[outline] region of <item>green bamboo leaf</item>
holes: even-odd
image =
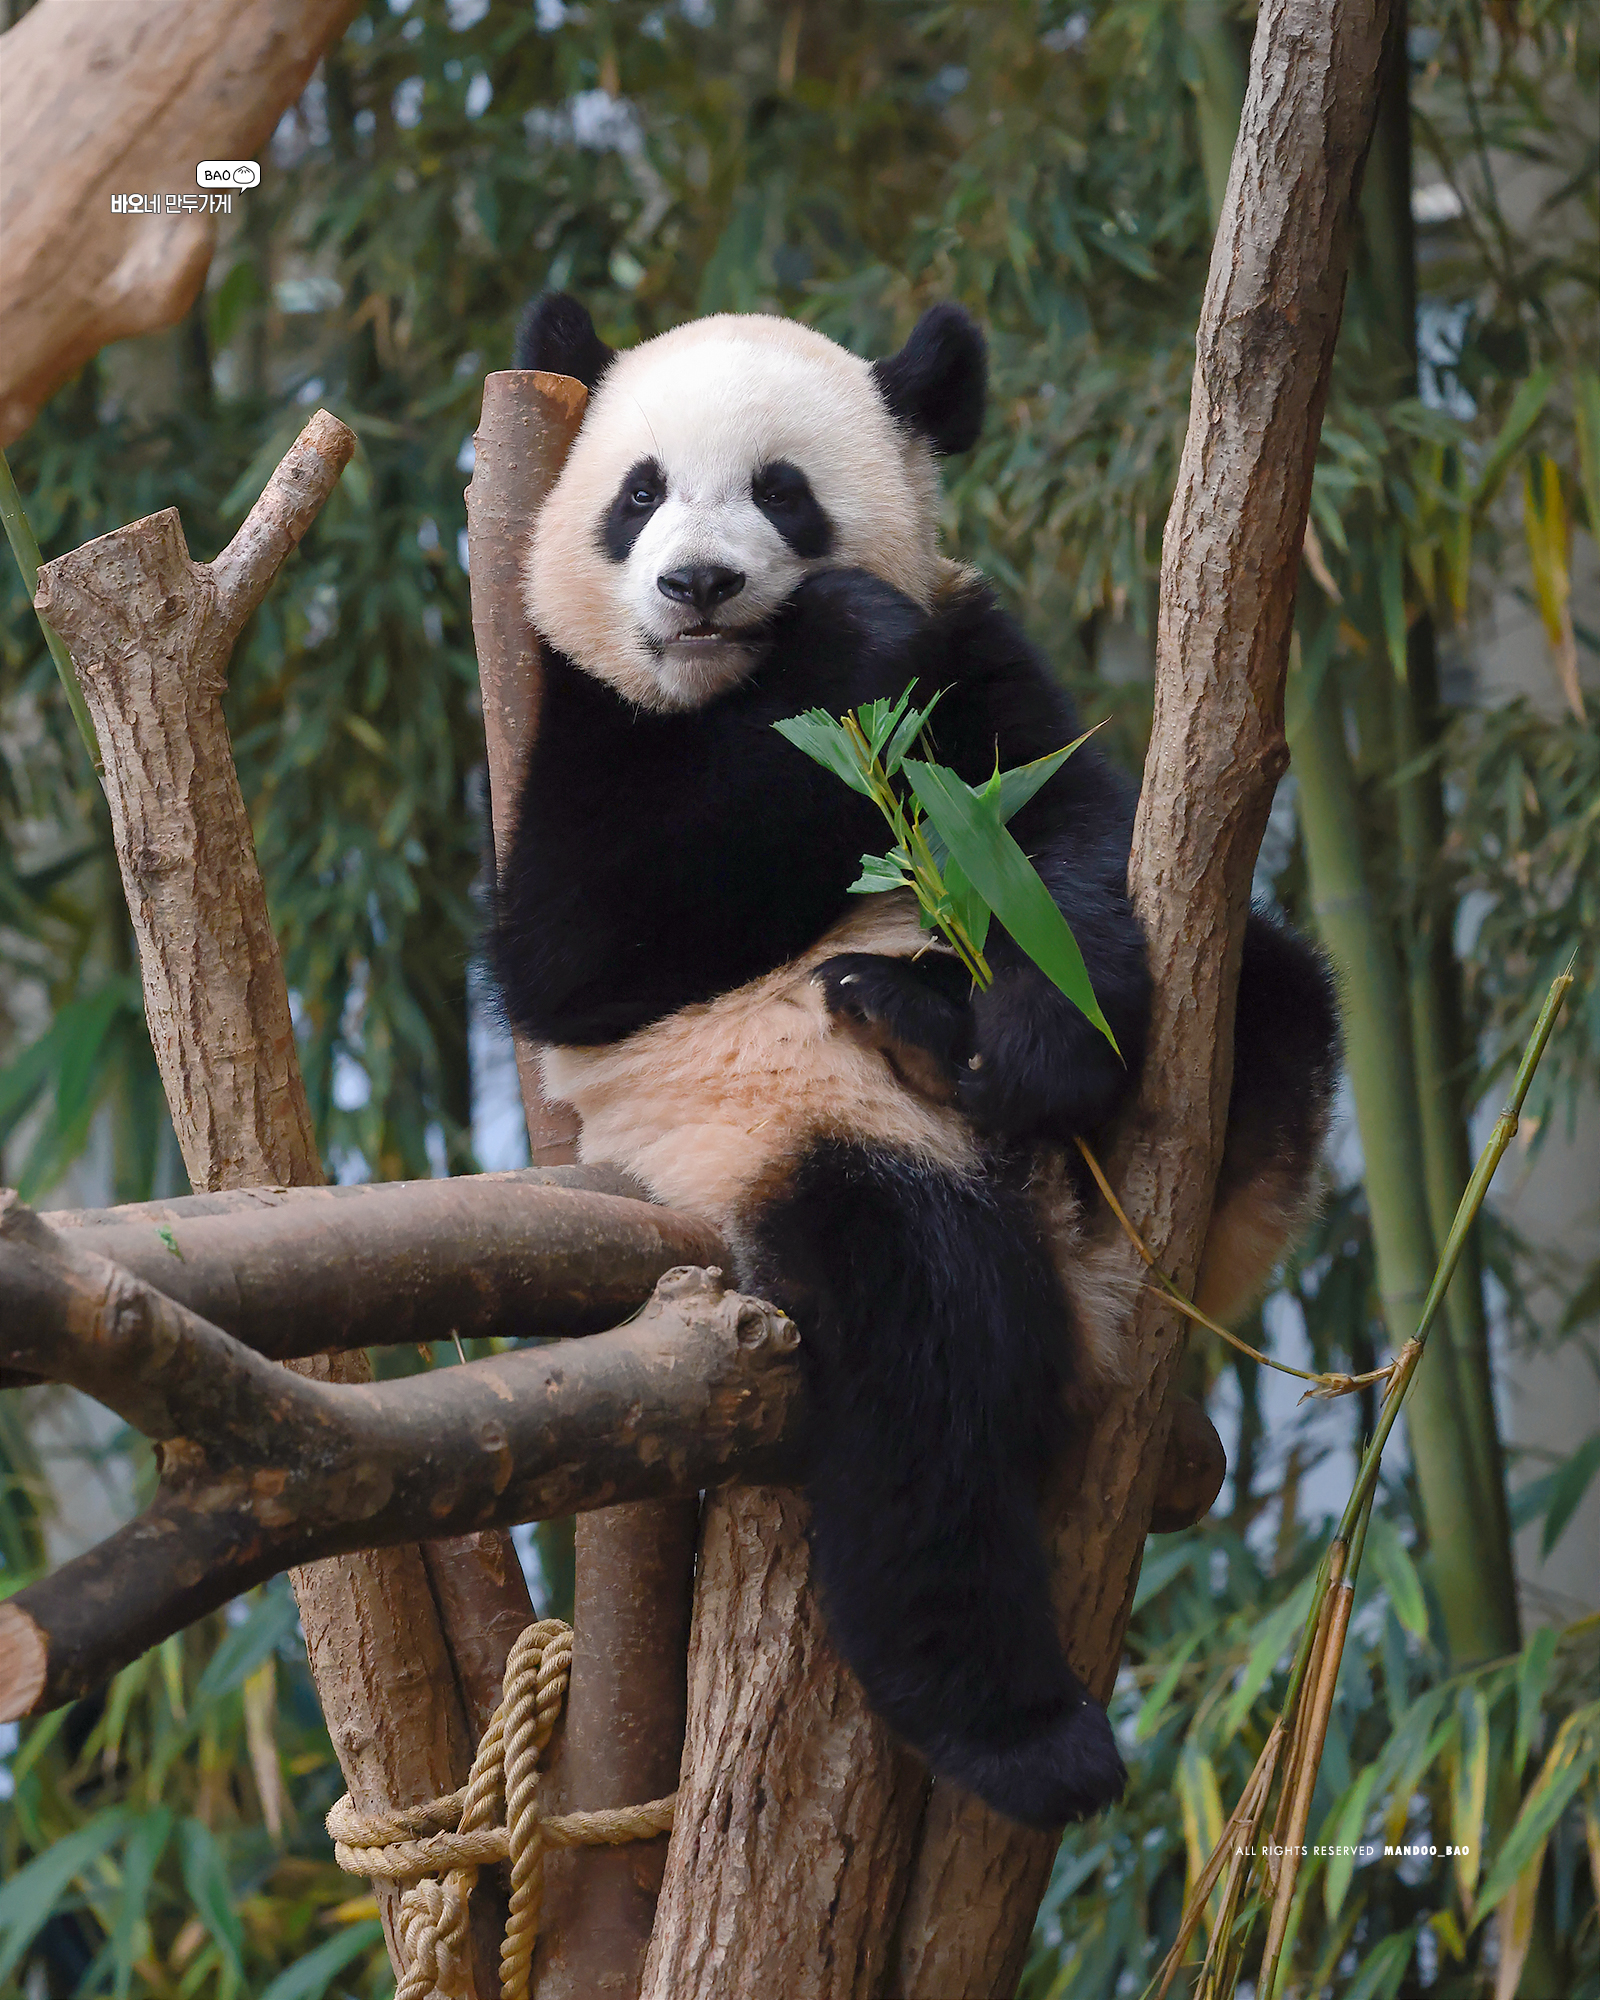
[[[841,723],[821,709],[812,709],[799,716],[775,722],[772,726],[780,735],[862,795],[871,798],[871,790],[862,771],[855,748]]]
[[[1587,1439],[1553,1475],[1541,1543],[1541,1557],[1548,1557],[1584,1497],[1600,1465],[1600,1432]]]
[[[131,1816],[128,1808],[116,1807],[97,1815],[88,1823],[54,1843],[11,1877],[0,1891],[0,1984],[14,1970],[73,1880],[123,1837]]]
[[[1475,1909],[1475,1922],[1481,1923],[1510,1891],[1598,1761],[1595,1744],[1590,1740],[1581,1755],[1564,1754],[1564,1741],[1558,1737],[1484,1884]]]
[[[955,773],[939,765],[908,759],[905,765],[922,806],[974,888],[1022,949],[1107,1039],[1120,1056],[1112,1030],[1101,1011],[1075,938],[1038,874],[996,815],[996,804],[983,802]]]
[[[999,817],[1002,823],[1008,823],[1094,732],[1091,728],[1060,750],[1000,774],[998,791]]]
[[[1190,1633],[1168,1664],[1142,1704],[1134,1729],[1134,1741],[1140,1743],[1146,1742],[1158,1731],[1184,1669],[1201,1642],[1210,1635],[1208,1627]]]
[[[268,1586],[240,1624],[230,1627],[208,1663],[196,1687],[193,1704],[195,1708],[238,1689],[262,1661],[296,1626],[297,1612],[293,1596],[287,1588]]]
[[[1575,415],[1581,483],[1590,535],[1600,542],[1600,373],[1580,369],[1576,380]]]
[[[198,1818],[188,1817],[180,1824],[179,1835],[184,1887],[196,1913],[222,1954],[224,1965],[223,1993],[232,1993],[242,1984],[244,1937],[225,1860],[212,1831]]]
[[[1545,1626],[1538,1630],[1524,1650],[1517,1667],[1517,1716],[1513,1757],[1513,1773],[1520,1777],[1531,1750],[1541,1711],[1558,1637],[1555,1627]]]
[[[1303,1628],[1310,1611],[1316,1582],[1315,1575],[1307,1575],[1291,1596],[1260,1624],[1243,1672],[1217,1724],[1218,1745],[1227,1743],[1240,1728],[1266,1681],[1290,1650],[1293,1636]]]
[[[1394,1525],[1387,1517],[1375,1514],[1369,1525],[1368,1552],[1393,1609],[1403,1628],[1419,1639],[1426,1640],[1428,1633],[1428,1612],[1421,1578]]]
[[[1497,1928],[1500,1953],[1496,1982],[1496,1995],[1515,1994],[1520,1987],[1520,1978],[1531,1943],[1538,1898],[1538,1892],[1548,1841],[1540,1840],[1535,1848],[1501,1911]]]
[[[1487,1703],[1482,1688],[1475,1684],[1462,1689],[1456,1701],[1461,1725],[1451,1797],[1453,1841],[1460,1850],[1453,1859],[1463,1907],[1470,1914],[1481,1865],[1483,1827],[1488,1792],[1490,1735]]]
[[[1205,1563],[1206,1552],[1199,1543],[1174,1537],[1168,1547],[1157,1547],[1141,1566],[1133,1609],[1135,1615],[1180,1575]]]
[[[130,1830],[122,1861],[122,1879],[111,1939],[115,2000],[125,2000],[131,1988],[137,1935],[141,1919],[145,1919],[154,1874],[173,1830],[174,1814],[168,1806],[158,1806],[138,1818]]]
[[[881,699],[861,706],[856,712],[857,722],[867,740],[873,757],[879,757],[886,743],[900,720],[915,685],[913,680],[894,703]]]
[[[926,724],[942,694],[941,689],[921,708],[912,710],[905,715],[887,742],[882,754],[882,761],[886,775],[892,778],[900,769],[907,753]],[[901,699],[908,699],[916,684],[912,682]]]
[[[849,894],[873,894],[898,889],[907,885],[908,879],[902,863],[893,851],[887,856],[862,855],[861,860],[861,876],[850,886]]]
[[[320,2000],[337,1975],[354,1960],[377,1945],[382,1937],[382,1922],[374,1918],[355,1923],[288,1967],[273,1980],[260,1996],[260,2000]]]
[[[1329,1858],[1323,1884],[1325,1910],[1329,1924],[1336,1923],[1353,1877],[1357,1858],[1354,1849],[1361,1840],[1370,1808],[1370,1803],[1378,1767],[1369,1764],[1336,1808],[1331,1827],[1325,1838],[1336,1850]]]
[[[1364,1960],[1353,1982],[1344,1992],[1344,2000],[1394,2000],[1410,1963],[1415,1943],[1415,1932],[1408,1931],[1385,1938]]]
[[[982,952],[986,944],[992,913],[988,905],[972,886],[961,866],[953,857],[946,857],[941,870],[943,883],[957,921],[978,951]]]
[[[1495,497],[1513,458],[1542,412],[1554,380],[1553,371],[1547,367],[1538,370],[1519,386],[1506,419],[1473,488],[1471,506],[1480,513]]]

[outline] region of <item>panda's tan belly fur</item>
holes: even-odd
[[[582,1118],[581,1159],[614,1164],[634,1174],[658,1198],[730,1229],[756,1188],[818,1140],[834,1136],[887,1145],[932,1167],[965,1174],[981,1170],[970,1128],[956,1111],[910,1091],[882,1053],[834,1023],[813,972],[834,953],[861,950],[908,957],[928,946],[909,895],[870,897],[799,959],[743,987],[659,1021],[612,1046],[549,1048],[542,1057],[546,1094],[571,1104]]]

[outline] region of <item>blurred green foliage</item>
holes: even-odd
[[[239,197],[202,300],[179,329],[106,351],[52,402],[11,456],[45,555],[172,504],[198,557],[222,546],[310,407],[330,407],[359,433],[358,459],[236,651],[228,712],[299,1021],[308,1086],[329,1163],[387,1177],[470,1165],[468,994],[482,853],[482,741],[462,558],[463,488],[483,374],[506,361],[520,303],[544,284],[576,290],[619,345],[717,309],[798,313],[864,353],[887,351],[933,298],[958,296],[991,330],[994,402],[982,442],[948,481],[950,545],[990,572],[1133,769],[1148,725],[1150,624],[1161,531],[1182,437],[1208,247],[1209,80],[1243,62],[1248,11],[1154,0],[917,0],[486,5],[480,0],[368,4],[275,138],[261,189]],[[1317,476],[1313,576],[1301,596],[1346,701],[1376,885],[1397,913],[1395,751],[1386,720],[1393,639],[1426,612],[1436,623],[1447,697],[1465,688],[1468,629],[1491,591],[1521,593],[1561,642],[1562,579],[1597,522],[1595,25],[1578,0],[1417,0],[1408,41],[1416,184],[1433,203],[1400,286],[1369,204]],[[0,1818],[0,1976],[31,1995],[382,1994],[389,1983],[369,1906],[331,1866],[318,1822],[339,1785],[280,1583],[127,1669],[100,1698],[26,1729]],[[1595,1639],[1587,1628],[1479,1668],[1447,1666],[1414,1492],[1401,1471],[1386,1489],[1312,1827],[1466,1841],[1480,1860],[1310,1871],[1294,1958],[1311,1994],[1486,1993],[1484,1815],[1503,1828],[1561,1740],[1579,1768],[1540,1876],[1575,1994],[1596,1992],[1595,1904],[1583,1857],[1595,1733],[1582,1705]],[[1065,1842],[1023,1991],[1088,2000],[1138,1989],[1170,1938],[1199,1841],[1234,1798],[1273,1706],[1317,1540],[1295,1500],[1330,1431],[1269,1422],[1255,1364],[1240,1360],[1221,1385],[1241,1411],[1230,1513],[1150,1552],[1117,1708],[1136,1742],[1130,1803]],[[183,1184],[148,1047],[107,822],[29,610],[9,569],[0,576],[0,1143],[26,1192],[45,1191],[100,1133],[121,1199]],[[1575,945],[1580,982],[1545,1069],[1566,1098],[1600,1074],[1596,731],[1552,702],[1457,710],[1428,754],[1445,779],[1451,893],[1474,891],[1460,941],[1473,1040],[1491,1066]],[[1339,1187],[1290,1281],[1317,1367],[1371,1367],[1388,1336],[1377,1309],[1364,1190]],[[41,1474],[11,1395],[0,1399],[0,1588],[15,1588],[44,1562]],[[1528,1486],[1523,1510],[1559,1527],[1595,1465],[1588,1449]],[[1305,861],[1287,811],[1264,858],[1262,885],[1306,914]],[[1530,1265],[1504,1228],[1487,1247],[1514,1306]],[[1421,379],[1413,383],[1393,301],[1418,289]],[[1600,1310],[1595,1277],[1566,1273],[1572,1335]]]

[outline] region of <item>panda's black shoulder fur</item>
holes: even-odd
[[[690,713],[642,712],[559,654],[547,655],[542,723],[525,781],[515,837],[501,877],[493,952],[514,1022],[540,1041],[602,1044],[762,974],[810,947],[845,910],[862,854],[888,845],[878,812],[780,736],[772,724],[814,706],[836,714],[917,684],[921,699],[941,690],[931,729],[937,755],[971,782],[1058,749],[1078,732],[1073,706],[1017,626],[976,580],[931,614],[866,572],[834,569],[805,580],[766,634],[758,667],[742,684]],[[1142,941],[1125,890],[1133,790],[1094,745],[1084,746],[1012,822],[1075,930],[1128,1065],[1138,1062],[1148,994]],[[1028,990],[1030,1046],[1043,1008],[1054,1027],[1052,1087],[1029,1091],[1041,1115],[1057,1111],[1074,1130],[1099,1122],[1127,1073],[1097,1033],[997,930],[992,954],[998,981],[978,1005],[980,1044],[1005,1042],[1019,986]],[[1008,1110],[982,1101],[983,1064],[969,1071],[976,1117]],[[1003,1059],[989,1072],[999,1090],[1008,1067]]]

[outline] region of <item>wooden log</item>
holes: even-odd
[[[1189,426],[1164,539],[1153,724],[1129,868],[1130,889],[1148,940],[1156,997],[1141,1087],[1112,1154],[1113,1176],[1128,1212],[1163,1266],[1187,1286],[1197,1269],[1221,1149],[1232,1062],[1231,1020],[1253,870],[1277,781],[1288,763],[1282,708],[1298,565],[1347,274],[1352,219],[1375,118],[1388,0],[1264,0],[1257,18],[1248,90],[1199,324]],[[1140,1287],[1127,1336],[1137,1360],[1134,1386],[1114,1398],[1084,1449],[1054,1548],[1061,1626],[1075,1665],[1101,1699],[1112,1690],[1172,1417],[1168,1391],[1183,1332],[1156,1290]],[[1054,1836],[1007,1826],[968,1797],[936,1785],[924,1825],[887,1991],[903,2000],[938,1994],[1001,1995],[1013,1992],[1057,1845]]]
[[[95,1254],[88,1239],[57,1235],[9,1194],[0,1207],[0,1289],[7,1302],[0,1356],[94,1395],[161,1446],[158,1493],[139,1519],[0,1606],[0,1680],[16,1713],[79,1697],[148,1647],[288,1565],[352,1550],[388,1550],[424,1533],[459,1534],[662,1494],[691,1494],[735,1475],[794,1471],[803,1410],[795,1327],[775,1308],[726,1290],[715,1272],[671,1272],[641,1313],[617,1329],[386,1383],[330,1384],[278,1366]],[[480,1675],[485,1692],[504,1661]]]
[[[395,1188],[435,1187],[438,1183],[430,1181],[249,1187],[170,1197],[100,1208],[51,1210],[42,1212],[51,1227],[62,1229],[99,1227],[145,1221],[161,1224],[184,1222],[203,1217],[252,1214],[269,1207],[361,1202]],[[640,1200],[648,1198],[641,1184],[614,1168],[570,1165],[550,1168],[522,1168],[461,1177],[476,1186],[505,1181],[519,1184],[561,1187]]]
[[[172,324],[188,310],[206,277],[217,223],[210,214],[118,215],[110,207],[113,193],[199,195],[195,169],[203,158],[257,159],[284,111],[301,95],[321,55],[358,11],[357,0],[121,0],[113,7],[40,0],[0,40],[0,236],[5,242],[6,283],[0,294],[0,444],[8,444],[30,424],[40,404],[105,344]]]
[[[550,1758],[548,1791],[568,1809],[628,1802],[660,1795],[667,1773],[675,1775],[684,1722],[687,1604],[697,1521],[693,1501],[619,1509],[583,1516],[576,1529],[577,1611],[565,1729]],[[521,777],[538,724],[540,669],[537,642],[525,618],[521,586],[531,524],[556,478],[581,421],[588,393],[570,378],[531,371],[500,371],[487,376],[468,501],[469,564],[486,729],[494,850],[503,855],[509,842]],[[543,2000],[587,2000],[590,1994],[637,1992],[665,1850],[664,1841],[634,1847],[568,1849],[549,1858],[538,1971]],[[517,1055],[533,1160],[571,1159],[578,1125],[569,1108],[544,1099],[535,1050],[519,1039]]]
[[[475,435],[472,477],[466,492],[472,618],[484,717],[490,797],[491,857],[496,865],[509,848],[521,780],[538,722],[541,687],[540,651],[523,606],[522,577],[533,520],[559,474],[583,417],[588,391],[572,378],[533,371],[493,371],[485,377],[481,415]],[[554,1165],[574,1160],[578,1121],[571,1107],[544,1098],[536,1049],[519,1034],[513,1036],[534,1165]]]
[[[298,1063],[285,983],[220,703],[234,640],[333,487],[356,442],[348,428],[319,410],[286,456],[232,542],[211,565],[191,562],[175,510],[132,524],[41,567],[36,602],[69,647],[99,739],[117,856],[138,945],[150,1034],[189,1178],[198,1190],[323,1179]],[[457,1788],[469,1770],[472,1750],[450,1652],[420,1549],[338,1557],[294,1578],[313,1676],[348,1787],[360,1810],[411,1804]],[[325,1379],[360,1381],[371,1374],[363,1353],[289,1364]],[[391,1960],[400,1968],[396,1889],[378,1886]]]
[[[644,1304],[662,1273],[678,1265],[725,1265],[729,1258],[715,1231],[690,1216],[639,1200],[504,1175],[376,1185],[360,1190],[318,1190],[312,1201],[275,1192],[233,1213],[188,1213],[202,1198],[149,1206],[153,1214],[71,1228],[67,1215],[47,1214],[42,1220],[90,1242],[95,1251],[272,1359],[478,1335],[571,1335],[603,1330]]]

